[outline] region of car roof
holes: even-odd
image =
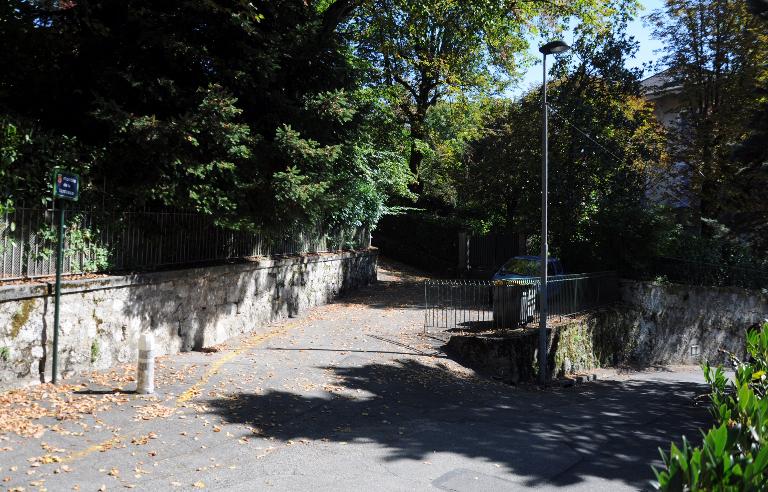
[[[531,260],[540,261],[541,256],[527,255],[521,255],[519,256],[515,256],[506,261],[508,261],[512,259],[520,259]],[[551,256],[547,259],[550,261],[559,261],[558,258],[552,257]]]

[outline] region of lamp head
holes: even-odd
[[[556,54],[562,53],[569,50],[570,46],[562,40],[555,40],[545,44],[539,48],[539,51],[545,55]]]

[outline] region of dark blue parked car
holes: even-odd
[[[541,273],[541,260],[540,256],[515,256],[507,261],[493,276],[491,280],[535,279],[540,277]],[[564,275],[564,270],[559,259],[555,258],[549,258],[548,263],[548,276]]]

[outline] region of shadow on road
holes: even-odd
[[[252,425],[264,436],[288,441],[302,438],[335,442],[374,442],[388,451],[385,461],[391,462],[402,459],[423,460],[434,452],[457,454],[498,464],[525,485],[547,484],[557,486],[574,485],[598,476],[644,488],[653,477],[649,464],[657,460],[659,447],[668,448],[670,441],[678,441],[683,434],[696,441],[699,435],[698,428],[710,424],[706,408],[693,406],[693,396],[707,391],[703,384],[652,380],[606,381],[560,390],[540,391],[513,389],[496,383],[458,375],[439,364],[434,366],[407,359],[398,360],[391,364],[368,363],[356,356],[343,366],[325,368],[335,376],[326,397],[308,396],[282,391],[270,391],[263,394],[241,393],[207,401],[210,408],[226,421]]]
[[[358,291],[345,294],[332,303],[349,305],[357,304],[376,309],[422,309],[424,305],[424,282],[406,282],[398,280],[383,280],[379,279],[376,283]]]
[[[446,358],[448,357],[440,353],[408,352],[402,352],[379,350],[357,350],[345,348],[325,348],[303,347],[296,348],[276,347],[270,347],[265,350],[279,351],[302,352],[310,352],[314,351],[319,352],[354,353],[369,354],[382,354],[397,355],[418,356],[431,357]]]

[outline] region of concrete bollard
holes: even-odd
[[[136,392],[140,394],[149,394],[154,393],[154,361],[155,355],[154,338],[152,334],[148,333],[140,334],[139,343],[139,352],[137,372],[137,388]]]

